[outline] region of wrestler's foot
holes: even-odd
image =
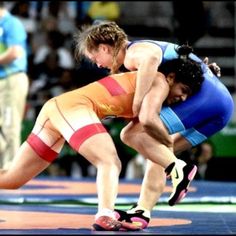
[[[96,219],[94,224],[93,225],[94,230],[99,231],[136,231],[142,229],[134,224],[126,222],[121,222],[112,218],[108,216],[101,216]]]
[[[146,213],[145,210],[140,209],[136,206],[138,205],[134,205],[130,210],[124,211],[117,209],[115,209],[116,215],[117,220],[132,223],[144,229],[147,227],[150,220],[150,213]]]
[[[179,202],[186,196],[188,189],[189,186],[195,175],[197,171],[197,167],[195,165],[191,164],[187,164],[183,161],[179,159],[175,162],[175,163],[170,173],[171,178],[173,187],[173,191],[169,198],[169,200],[168,202],[170,206],[172,206]]]

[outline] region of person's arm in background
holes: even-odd
[[[0,65],[7,65],[11,63],[15,60],[25,55],[25,48],[23,48],[22,44],[25,44],[27,36],[26,32],[23,25],[19,19],[13,18],[10,22],[10,24],[8,20],[8,28],[11,30],[6,30],[5,28],[1,29],[4,31],[2,44],[3,42],[3,44],[0,51]],[[0,19],[6,15],[8,11],[2,6],[2,8],[0,4]]]
[[[18,58],[23,54],[23,50],[24,50],[21,46],[15,45],[17,46],[11,46],[4,52],[0,54],[0,65],[4,65],[9,64],[13,61]]]
[[[151,43],[144,42],[140,43],[135,43],[128,48],[125,58],[124,62],[124,66],[131,71],[136,70],[138,71],[137,76],[136,84],[136,88],[133,105],[133,109],[134,115],[138,115],[143,99],[145,95],[150,89],[156,75],[157,70],[162,60],[162,51],[160,47]]]

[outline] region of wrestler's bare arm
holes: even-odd
[[[169,135],[167,130],[159,116],[162,106],[168,95],[169,91],[169,86],[164,75],[162,73],[156,72],[158,77],[154,82],[152,87],[151,89],[146,95],[143,101],[140,111],[139,116],[139,120],[143,126],[146,132],[151,136],[168,147],[172,148],[173,144],[171,136]]]
[[[136,86],[135,97],[134,95],[133,111],[135,115],[138,115],[143,99],[145,95],[149,90],[156,75],[156,72],[159,65],[161,63],[162,53],[161,49],[156,45],[149,43],[135,43],[127,50],[124,62],[125,67],[130,70],[136,70],[138,71],[137,75]]]

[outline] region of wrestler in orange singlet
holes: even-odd
[[[65,93],[50,100],[51,105],[49,109],[47,107],[41,111],[38,117],[32,133],[28,139],[28,143],[38,152],[38,142],[31,142],[39,138],[45,143],[53,149],[55,153],[51,155],[41,155],[42,158],[51,161],[55,158],[62,147],[63,143],[58,141],[62,139],[61,135],[62,133],[65,138],[76,151],[78,151],[81,144],[88,138],[93,135],[106,131],[100,120],[109,116],[129,118],[133,118],[132,107],[132,103],[134,94],[136,77],[136,72],[128,72],[109,76],[78,89]],[[50,143],[48,139],[48,133],[50,133]],[[53,110],[51,106],[55,107]]]
[[[137,72],[127,72],[122,74],[111,75],[81,88],[68,92],[53,98],[46,102],[42,108],[38,116],[32,131],[26,141],[22,144],[9,169],[0,170],[0,189],[15,189],[20,187],[47,168],[50,164],[58,155],[66,141],[77,151],[97,168],[97,175],[96,180],[98,196],[98,211],[95,216],[95,221],[94,228],[99,231],[102,225],[102,230],[113,231],[117,231],[121,229],[137,230],[141,227],[128,222],[121,222],[116,219],[116,212],[114,211],[115,203],[118,192],[119,175],[121,170],[121,163],[116,150],[113,140],[100,121],[108,116],[112,116],[128,118],[133,118],[132,106],[133,102]],[[166,101],[174,101],[176,97],[187,98],[189,90],[189,86],[180,82],[175,82],[176,78],[172,77],[173,73],[167,75],[157,72],[152,88],[150,89],[151,97],[156,94],[161,82],[166,91],[165,96]],[[166,155],[162,155],[163,144],[157,142],[155,147],[159,149],[160,157],[151,160],[166,169],[174,164],[177,159],[171,151],[167,152]],[[160,103],[158,95],[155,100],[152,97],[152,105],[156,108],[156,103]],[[199,82],[203,81],[200,75]]]

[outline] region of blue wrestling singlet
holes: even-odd
[[[193,53],[190,53],[189,58],[200,63],[204,73],[204,81],[200,91],[194,95],[189,97],[186,101],[170,106],[164,106],[161,111],[160,117],[168,129],[170,134],[179,132],[194,146],[202,142],[225,127],[230,120],[234,109],[234,103],[231,95],[224,84],[216,77],[205,63]],[[132,43],[144,41],[153,43],[161,47],[163,54],[163,58],[162,62],[177,58],[179,56],[176,51],[178,45],[171,43],[161,41],[141,40],[130,43],[129,47]]]

